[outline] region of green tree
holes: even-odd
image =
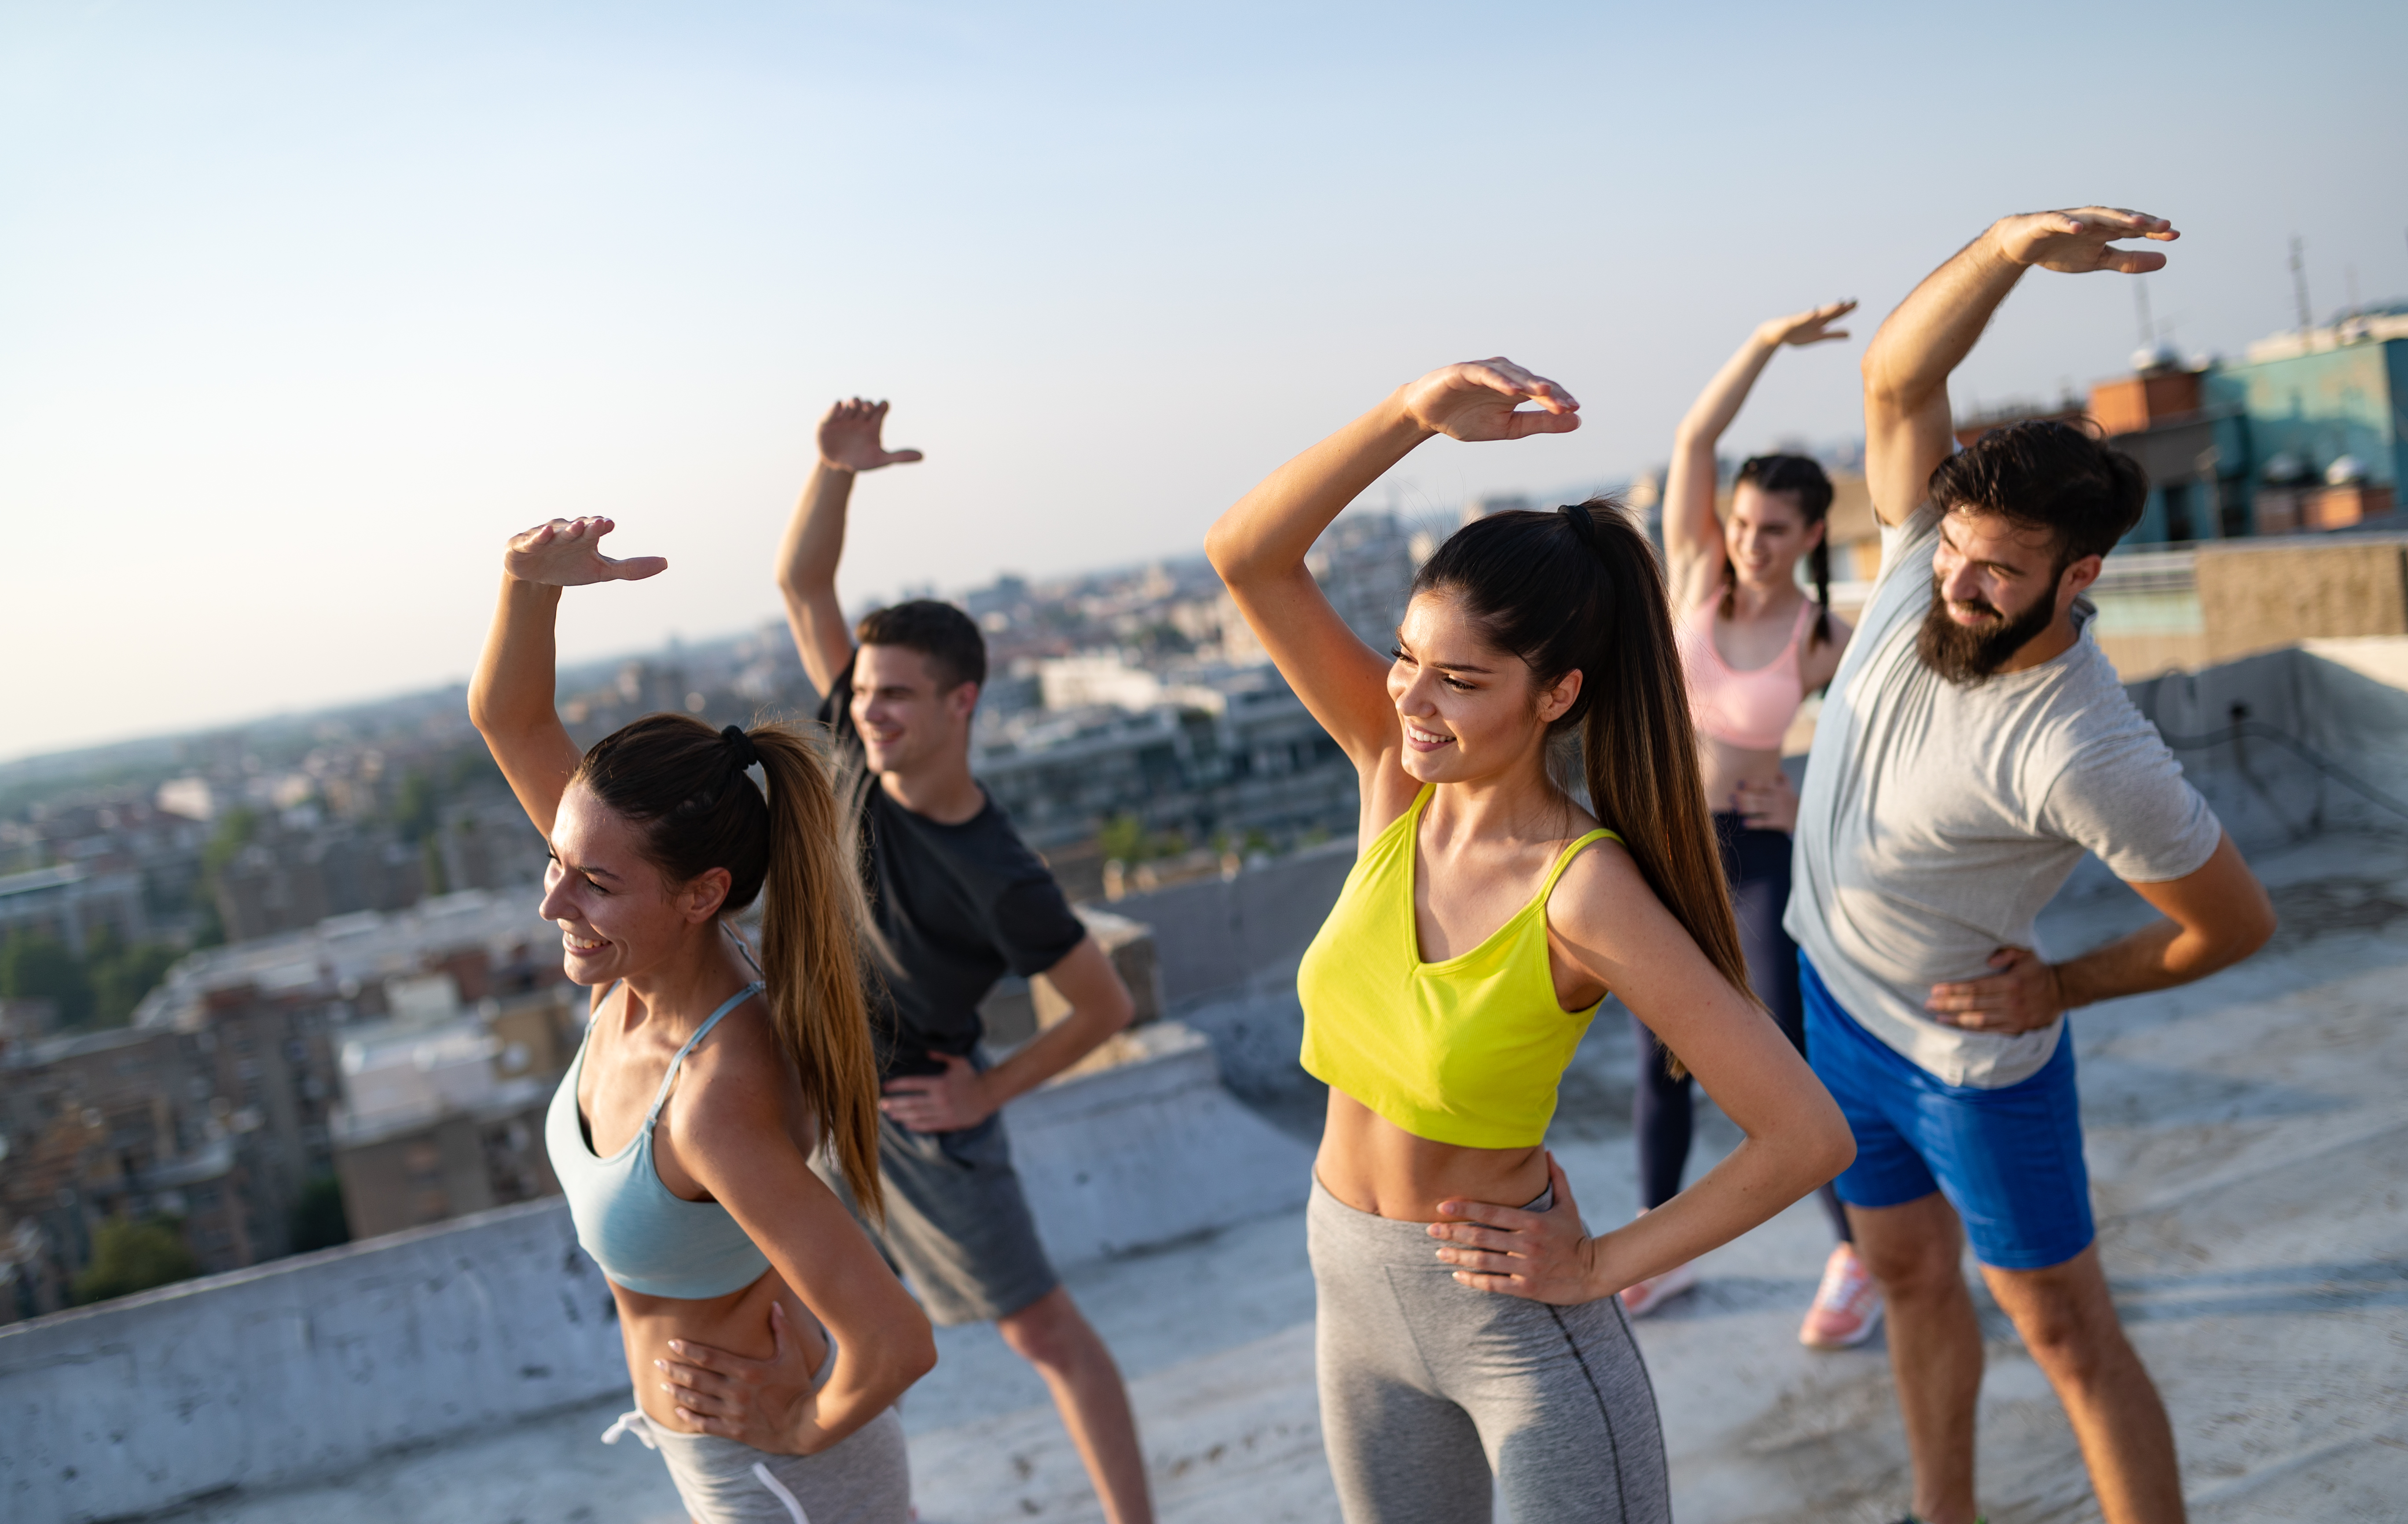
[[[256,835],[260,821],[259,813],[248,808],[237,806],[222,816],[210,840],[204,848],[201,862],[205,881],[213,882],[234,858]]]
[[[180,1219],[158,1215],[136,1220],[119,1216],[103,1223],[94,1233],[93,1260],[75,1277],[72,1291],[78,1304],[88,1304],[197,1276],[199,1266],[183,1239]]]
[[[55,1002],[60,1022],[65,1027],[80,1027],[92,1016],[93,991],[83,964],[59,941],[44,933],[14,929],[0,946],[0,997],[14,999],[44,999]]]
[[[1142,823],[1134,813],[1122,813],[1108,820],[1098,834],[1098,845],[1104,858],[1132,864],[1144,859],[1148,843]]]
[[[334,1175],[321,1175],[309,1179],[291,1215],[290,1230],[293,1251],[298,1253],[347,1244],[351,1239],[340,1184]]]
[[[394,823],[405,840],[414,844],[430,836],[435,827],[441,802],[440,792],[432,779],[424,771],[413,770],[404,777],[397,790],[394,809]]]
[[[84,966],[93,994],[92,1024],[102,1028],[125,1025],[142,998],[156,986],[181,954],[175,947],[152,942],[127,946],[121,944],[112,928],[105,928],[89,945]]]

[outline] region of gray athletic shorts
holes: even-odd
[[[726,1438],[674,1431],[653,1424],[638,1410],[623,1415],[601,1437],[609,1445],[628,1433],[661,1455],[694,1524],[908,1524],[911,1517],[910,1474],[900,1416],[891,1407],[830,1448],[813,1456],[771,1454]]]
[[[944,1327],[995,1320],[1024,1310],[1060,1284],[1041,1244],[1011,1157],[1003,1118],[999,1113],[975,1128],[942,1133],[917,1133],[882,1115],[880,1119],[880,1161],[887,1208],[884,1226],[869,1229],[887,1258],[906,1278],[933,1322]],[[850,1203],[850,1195],[823,1153],[814,1165]]]

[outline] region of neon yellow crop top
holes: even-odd
[[[1621,838],[1600,827],[1566,847],[1534,899],[1474,949],[1440,962],[1422,962],[1412,911],[1416,827],[1433,789],[1426,785],[1410,809],[1378,837],[1351,870],[1334,908],[1302,958],[1296,983],[1305,1016],[1301,1061],[1306,1071],[1414,1136],[1456,1145],[1497,1149],[1540,1144],[1555,1108],[1558,1084],[1597,1009],[1567,1014],[1557,1003],[1546,940],[1545,902],[1571,859],[1596,841]]]

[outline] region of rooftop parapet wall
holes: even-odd
[[[577,1247],[565,1207],[552,1200],[184,1285],[0,1330],[0,1515],[14,1520],[89,1521],[149,1513],[203,1493],[342,1473],[382,1452],[593,1400],[628,1385],[611,1298],[598,1272]]]
[[[148,1514],[224,1488],[268,1489],[345,1474],[381,1455],[629,1390],[611,1297],[598,1269],[579,1250],[565,1202],[552,1198],[20,1324],[0,1333],[0,1518],[78,1523]],[[1016,1160],[1049,1253],[1063,1266],[1140,1250],[1300,1205],[1310,1186],[1311,1150],[1240,1105],[1221,1085],[1205,1039],[1177,1023],[1154,1022],[1130,1034],[1131,1060],[1039,1089],[1008,1108]]]

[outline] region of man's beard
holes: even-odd
[[[1980,625],[1962,625],[1951,617],[1939,577],[1934,574],[1931,603],[1918,636],[1917,650],[1924,664],[1944,680],[1956,685],[1977,685],[1988,679],[2021,648],[2046,629],[2055,617],[2055,599],[2041,596],[2022,613],[2010,620],[1986,604],[1975,605],[1986,613]]]

